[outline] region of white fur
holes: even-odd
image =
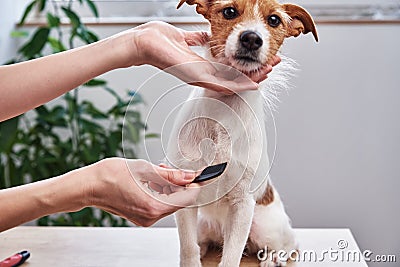
[[[186,169],[199,169],[212,164],[228,162],[228,167],[223,175],[202,188],[198,201],[199,207],[186,208],[177,212],[176,216],[180,238],[180,266],[185,267],[201,267],[201,257],[204,256],[210,243],[216,243],[223,246],[222,260],[219,267],[238,267],[245,245],[252,254],[265,247],[278,251],[282,249],[288,251],[296,249],[297,245],[291,225],[278,194],[274,188],[274,201],[266,206],[256,204],[256,200],[263,195],[270,181],[269,176],[270,165],[267,150],[266,120],[268,119],[265,110],[273,108],[278,97],[278,92],[288,88],[288,71],[294,70],[289,59],[283,58],[283,62],[274,69],[259,91],[245,92],[238,95],[224,96],[205,90],[195,90],[183,106],[175,123],[167,151],[167,159],[171,165]],[[238,39],[242,30],[253,30],[262,35],[264,42],[260,56],[260,62],[265,62],[268,49],[269,31],[257,20],[238,25],[228,38],[225,51],[225,59],[210,59],[221,62],[228,60],[230,65],[236,66],[232,55],[238,47]],[[278,258],[259,263],[261,267],[284,266],[284,262],[278,262]],[[259,68],[261,66],[249,65],[247,70]]]
[[[236,25],[232,32],[228,37],[226,42],[225,51],[225,58],[227,58],[232,66],[242,71],[247,72],[255,71],[260,68],[260,64],[255,62],[244,65],[239,65],[234,59],[238,46],[239,38],[242,32],[246,30],[253,31],[257,33],[262,37],[263,41],[263,45],[258,55],[258,61],[263,64],[266,63],[269,47],[269,31],[265,28],[264,23],[259,17],[254,21],[246,21],[242,23]]]

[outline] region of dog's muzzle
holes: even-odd
[[[251,31],[244,31],[240,36],[240,45],[248,51],[256,51],[261,48],[262,44],[263,46],[263,41],[261,37],[257,32]]]

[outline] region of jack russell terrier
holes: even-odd
[[[242,254],[245,249],[250,254],[255,254],[266,247],[270,251],[297,251],[298,245],[294,232],[279,195],[272,184],[269,175],[270,165],[267,152],[266,115],[265,108],[273,97],[273,92],[280,89],[287,89],[287,82],[290,65],[283,61],[275,67],[269,78],[260,85],[260,90],[230,95],[224,95],[204,89],[195,90],[183,106],[175,123],[167,151],[167,158],[170,164],[183,169],[200,169],[212,164],[228,162],[226,170],[222,176],[203,186],[199,198],[197,207],[184,208],[176,213],[176,217],[180,239],[180,266],[185,267],[201,267],[201,259],[206,253],[210,245],[222,246],[222,257],[219,267],[232,267],[239,266]],[[196,6],[196,11],[210,22],[211,34],[207,49],[209,60],[218,63],[230,66],[241,72],[246,74],[260,70],[277,53],[285,38],[311,32],[317,42],[318,38],[314,20],[305,9],[293,4],[281,4],[274,0],[181,0],[177,8],[185,3]],[[260,266],[286,266],[286,260],[276,256],[260,262]]]

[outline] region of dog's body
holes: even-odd
[[[206,254],[209,244],[215,244],[223,246],[222,260],[219,266],[230,267],[239,266],[243,250],[247,247],[247,252],[252,254],[264,249],[289,252],[297,249],[297,243],[287,215],[278,194],[271,183],[269,176],[270,163],[268,159],[266,125],[265,100],[271,88],[285,86],[278,70],[277,74],[271,75],[259,91],[242,93],[228,96],[205,90],[196,90],[185,103],[174,126],[167,152],[167,159],[175,166],[186,169],[199,169],[212,164],[228,162],[228,167],[224,174],[203,188],[199,198],[199,204],[205,204],[198,208],[189,208],[178,211],[176,215],[181,245],[181,267],[194,267],[201,266],[200,258]],[[312,31],[317,40],[314,23],[308,13],[301,8],[293,5],[281,5],[272,0],[262,0],[243,1],[182,0],[181,3],[196,4],[198,13],[210,20],[212,33],[209,50],[210,60],[230,65],[245,73],[256,71],[275,55],[285,38]],[[261,266],[279,266],[282,262],[277,258],[269,258],[261,262]],[[239,17],[245,17],[238,22]],[[225,32],[220,31],[226,27]]]

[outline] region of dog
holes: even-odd
[[[176,218],[180,240],[180,267],[201,267],[201,259],[207,252],[210,245],[222,246],[222,257],[219,267],[232,267],[239,266],[244,249],[249,254],[256,254],[263,249],[265,253],[272,251],[285,251],[289,253],[298,249],[298,244],[289,219],[280,198],[269,177],[270,165],[267,150],[266,116],[265,105],[270,103],[272,92],[280,88],[287,89],[286,65],[283,61],[274,69],[269,78],[260,85],[260,90],[230,95],[224,95],[207,90],[195,90],[182,107],[174,125],[167,151],[167,160],[170,164],[183,169],[200,169],[212,164],[228,162],[225,174],[202,187],[197,207],[184,208],[176,213]],[[210,22],[211,34],[207,50],[209,60],[233,67],[241,73],[247,74],[258,71],[276,54],[286,38],[303,34],[312,33],[317,42],[318,38],[315,24],[310,14],[302,7],[292,4],[281,4],[274,0],[181,0],[177,8],[185,3],[196,6],[196,11]],[[260,263],[261,267],[284,266],[287,260],[272,254]]]

